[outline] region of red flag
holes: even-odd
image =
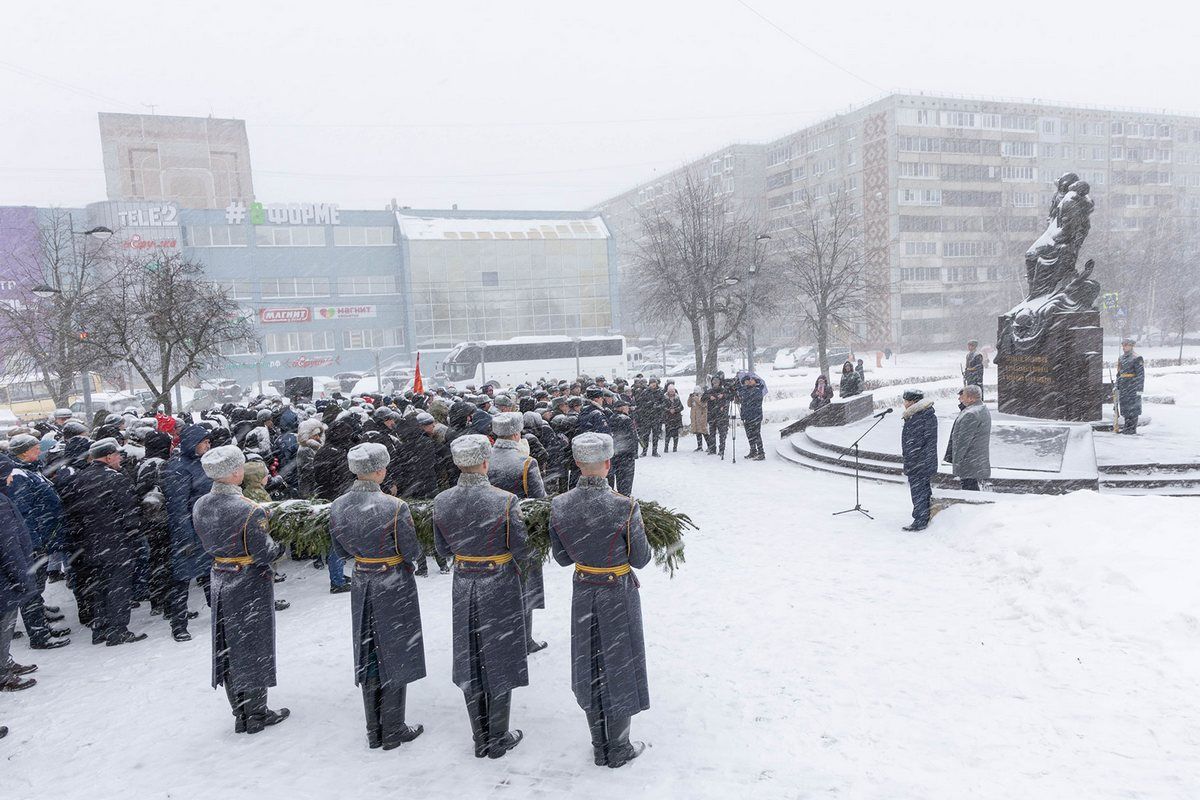
[[[415,394],[423,394],[424,392],[423,382],[420,367],[420,353],[418,352],[416,356],[416,363],[412,389]]]

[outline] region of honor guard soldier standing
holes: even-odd
[[[547,497],[537,461],[521,448],[521,436],[524,425],[523,416],[519,413],[502,413],[492,418],[492,431],[496,438],[489,461],[488,478],[493,486],[514,493],[518,499]],[[544,649],[548,644],[532,639],[532,610],[545,608],[543,572],[541,563],[535,558],[519,565],[525,611],[525,624],[528,652],[533,653]]]
[[[1144,390],[1145,374],[1143,358],[1134,353],[1135,341],[1126,337],[1122,342],[1122,353],[1119,357],[1117,365],[1117,388],[1119,396],[1120,413],[1124,421],[1120,433],[1132,435],[1136,434],[1138,421],[1142,408],[1142,399],[1141,394]]]
[[[197,500],[193,509],[194,530],[207,553],[214,558],[211,570],[212,686],[224,685],[235,719],[235,732],[254,734],[283,721],[290,713],[286,707],[274,712],[267,707],[268,688],[276,685],[274,584],[271,564],[282,552],[269,536],[267,511],[241,494],[245,458],[238,446],[228,445],[209,450],[200,458],[203,471],[214,483],[209,493]]]
[[[501,758],[524,737],[520,730],[508,731],[512,688],[528,685],[526,636],[521,584],[514,559],[522,563],[531,556],[516,495],[491,486],[487,476],[492,447],[485,435],[469,434],[457,437],[450,446],[454,463],[462,471],[457,485],[436,496],[433,514],[436,550],[444,556],[454,555],[455,562],[452,595],[453,653],[453,680],[464,692],[473,733],[476,757]]]
[[[409,683],[425,677],[425,647],[421,635],[421,613],[412,566],[422,553],[407,503],[383,492],[382,484],[388,480],[390,457],[387,446],[374,441],[351,447],[346,459],[356,479],[347,493],[336,499],[329,509],[329,532],[336,552],[344,559],[354,559],[354,580],[350,587],[350,619],[353,623],[354,682],[362,687],[362,704],[367,712],[367,747],[393,750],[425,733],[424,726],[409,727],[403,718]]]
[[[362,686],[369,747],[391,750],[422,735],[424,726],[409,727],[405,722],[406,685],[426,676],[418,593],[413,572],[421,553],[410,511],[404,502],[381,491],[389,476],[390,454],[385,444],[373,442],[356,445],[348,453],[348,467],[357,478],[346,493],[333,502],[328,516],[332,545],[342,558],[355,560],[355,576],[351,585],[352,631],[356,684]]]
[[[982,354],[978,353],[978,340],[972,339],[967,342],[968,350],[963,371],[964,385],[974,385],[980,387],[981,398],[984,379],[984,360]]]
[[[648,684],[638,582],[630,568],[648,565],[651,554],[637,501],[609,490],[606,480],[614,450],[610,435],[580,434],[572,443],[574,457],[582,473],[576,488],[551,500],[550,536],[554,559],[563,566],[575,565],[572,601],[572,684],[576,699],[586,714],[591,734],[595,765],[619,768],[643,753],[644,743],[628,741],[632,715],[649,708]]]

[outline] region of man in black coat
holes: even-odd
[[[402,462],[397,444],[396,433],[402,418],[400,414],[392,409],[385,406],[377,409],[372,413],[372,419],[364,425],[360,441],[381,444],[387,449],[389,457],[388,475],[381,486],[381,491],[394,496],[401,493],[403,477],[401,474]]]
[[[936,475],[938,462],[937,421],[932,399],[925,399],[922,390],[910,389],[903,393],[904,402],[902,440],[902,448],[904,471],[908,481],[913,505],[913,522],[902,529],[906,531],[920,531],[927,527],[930,519],[931,489],[931,480]]]
[[[629,415],[630,405],[628,400],[622,397],[617,400],[614,407],[616,412],[611,422],[611,434],[614,448],[609,483],[619,494],[631,496],[635,473],[639,442],[637,425]]]
[[[657,377],[651,377],[646,388],[640,391],[635,398],[636,409],[635,413],[642,456],[646,456],[648,448],[652,457],[659,457],[658,446],[661,438],[666,406],[666,400]]]
[[[738,396],[742,419],[750,450],[747,460],[765,460],[765,455],[761,432],[761,428],[763,416],[763,393],[765,389],[762,381],[752,375],[746,374],[738,388]]]
[[[718,454],[723,457],[729,425],[729,410],[731,395],[724,385],[724,376],[723,372],[718,372],[711,378],[709,388],[702,394],[702,399],[706,404],[709,428],[708,447],[708,454]]]
[[[432,416],[425,412],[421,412],[412,420],[405,419],[398,423],[399,443],[398,450],[402,463],[400,469],[400,498],[417,500],[431,500],[444,488],[449,487],[449,469],[445,461],[450,458],[449,447],[434,440],[436,422]],[[422,548],[416,563],[416,575],[423,576],[428,574],[427,552]],[[450,564],[435,550],[433,554],[442,574],[449,574]],[[443,480],[447,481],[443,487]]]
[[[349,450],[360,441],[361,425],[356,414],[345,412],[343,416],[338,417],[329,427],[324,445],[317,451],[313,467],[318,498],[327,502],[332,502],[345,493],[356,479],[349,469],[347,459]],[[331,548],[327,556],[330,580],[330,594],[348,593],[351,587],[344,573],[344,560]]]
[[[982,354],[978,353],[978,340],[972,339],[967,342],[967,353],[963,373],[964,385],[974,385],[980,387],[981,397],[984,380],[984,362]]]
[[[1144,389],[1145,375],[1143,357],[1134,353],[1135,341],[1127,337],[1122,343],[1122,353],[1118,360],[1116,384],[1119,395],[1120,413],[1124,420],[1124,424],[1121,428],[1121,434],[1136,434],[1142,403],[1142,393]]]
[[[96,441],[89,449],[90,464],[72,483],[71,489],[78,499],[75,506],[84,536],[84,554],[92,569],[90,595],[92,610],[92,643],[113,646],[144,640],[147,634],[134,634],[128,629],[134,577],[133,570],[139,532],[137,506],[131,481],[120,472],[121,453],[119,444],[113,437]]]

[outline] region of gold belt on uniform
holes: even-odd
[[[1136,374],[1132,373],[1127,373],[1123,374],[1120,374],[1119,377],[1122,378],[1131,379],[1136,377]]]
[[[483,563],[504,564],[512,561],[513,557],[511,553],[505,553],[492,556],[479,556],[455,555],[456,562],[461,563]]]
[[[377,558],[359,557],[355,556],[355,562],[363,564],[380,564],[388,566],[396,566],[402,563],[404,559],[402,555],[397,555],[385,557]]]
[[[247,554],[246,556],[230,557],[214,557],[214,563],[247,566],[253,564],[253,558]]]
[[[581,573],[587,575],[606,575],[610,576],[610,580],[630,573],[631,569],[630,564],[626,563],[610,567],[592,567],[580,564],[575,565],[577,573]]]

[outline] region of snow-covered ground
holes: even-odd
[[[278,615],[279,683],[271,704],[290,706],[294,716],[281,726],[252,737],[235,735],[223,694],[209,689],[208,613],[193,623],[194,642],[174,644],[163,621],[137,609],[132,627],[152,634],[146,642],[117,648],[92,647],[83,636],[62,651],[32,653],[24,640],[14,643],[15,658],[41,665],[34,690],[0,696],[0,721],[13,729],[0,744],[0,799],[19,800],[282,797],[563,798],[973,798],[1189,798],[1200,794],[1200,584],[1194,576],[1200,553],[1193,499],[1107,496],[1016,497],[999,506],[952,506],[923,535],[902,534],[910,506],[904,487],[866,484],[863,501],[877,519],[830,514],[853,503],[850,482],[779,461],[729,463],[691,451],[694,439],[683,439],[680,453],[638,462],[637,493],[689,512],[702,528],[688,537],[686,565],[672,581],[653,568],[642,573],[652,709],[634,719],[634,735],[650,744],[642,759],[616,772],[592,766],[586,724],[569,691],[569,570],[547,566],[548,610],[537,613],[536,630],[551,646],[531,659],[531,686],[514,694],[513,722],[527,740],[502,761],[475,760],[460,692],[450,683],[449,577],[436,575],[420,582],[429,676],[409,689],[409,717],[427,726],[425,736],[389,754],[365,747],[360,696],[352,683],[348,595],[329,596],[325,574],[288,561],[280,593],[293,607]],[[61,583],[49,591],[74,620],[74,607]]]

